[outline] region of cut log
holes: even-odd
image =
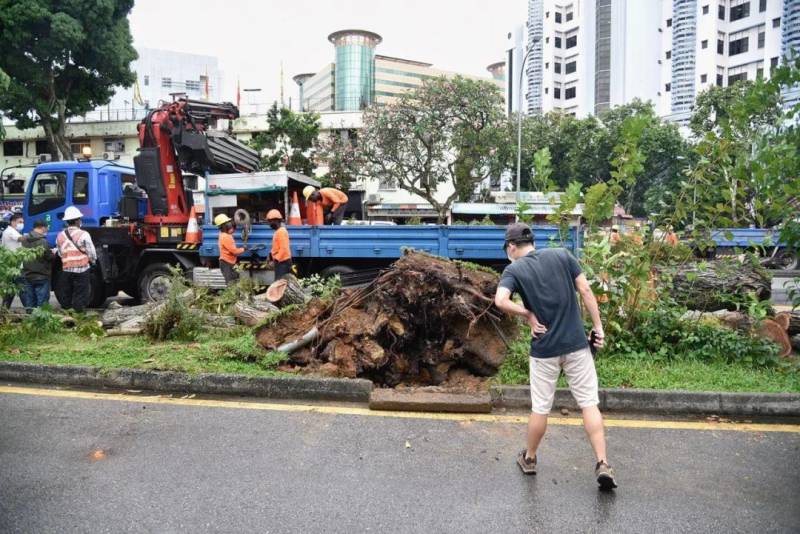
[[[140,335],[142,332],[142,328],[113,328],[105,332],[106,336],[112,337],[117,336],[125,336]]]
[[[290,354],[299,349],[306,346],[319,337],[319,331],[315,326],[299,339],[286,343],[278,347],[276,351]]]
[[[743,262],[729,259],[690,264],[683,267],[673,277],[673,295],[677,302],[692,310],[711,311],[722,309],[735,310],[737,305],[754,298],[760,301],[770,300],[771,294],[771,277],[766,270],[747,261]]]
[[[284,307],[293,304],[303,304],[307,302],[308,297],[295,277],[291,275],[288,275],[270,285],[266,293],[269,302],[279,307]]]
[[[260,323],[269,314],[278,310],[279,308],[267,302],[251,301],[253,302],[237,301],[233,307],[234,315],[239,322],[247,326],[254,326]]]
[[[127,307],[109,308],[104,311],[101,316],[101,320],[104,328],[108,329],[116,326],[135,318],[139,318],[143,321],[145,317],[155,306],[151,303],[140,305]]]

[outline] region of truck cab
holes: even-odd
[[[48,242],[54,246],[56,236],[63,228],[62,220],[66,206],[75,205],[84,215],[82,225],[85,229],[101,227],[108,218],[119,217],[119,207],[123,192],[124,182],[135,182],[134,169],[108,161],[89,160],[87,161],[68,161],[44,163],[37,166],[28,182],[23,211],[26,223],[24,231],[30,231],[35,220],[43,219],[49,223]]]

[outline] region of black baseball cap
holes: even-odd
[[[527,224],[521,223],[515,223],[510,225],[506,229],[504,239],[505,239],[504,246],[506,249],[509,242],[533,242],[533,236],[531,228]]]

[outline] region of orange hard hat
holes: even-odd
[[[282,220],[283,218],[280,212],[276,209],[272,209],[268,211],[267,216],[267,220]]]

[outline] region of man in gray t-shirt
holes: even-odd
[[[583,414],[584,425],[596,457],[595,474],[601,489],[611,489],[616,487],[613,469],[608,465],[602,415],[599,410],[598,382],[593,358],[585,332],[576,292],[580,294],[592,320],[593,328],[590,340],[598,348],[603,345],[604,334],[598,306],[590,286],[577,261],[565,248],[554,248],[536,251],[531,230],[526,224],[517,223],[508,227],[505,237],[505,249],[511,264],[505,268],[499,283],[495,299],[496,306],[507,313],[523,317],[531,328],[530,379],[532,410],[528,426],[527,448],[519,454],[518,463],[524,474],[535,474],[537,466],[536,452],[546,430],[548,415],[552,407],[558,376],[564,371],[572,393]],[[515,293],[520,295],[523,305],[512,302],[511,297]]]

